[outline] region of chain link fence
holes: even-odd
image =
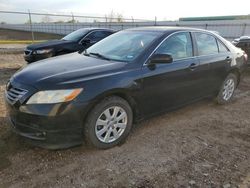
[[[121,30],[134,27],[155,26],[167,26],[190,27],[199,28],[209,30],[216,31],[229,40],[242,36],[246,35],[250,35],[250,20],[225,20],[203,21],[157,21],[157,17],[155,20],[148,20],[129,18],[125,18],[121,15],[97,16],[85,16],[70,14],[49,14],[30,12],[18,12],[0,11],[0,28],[16,30],[27,31],[31,33],[32,39],[37,39],[36,35],[38,32],[65,35],[71,32],[80,28],[92,27],[103,28],[111,28],[115,30]]]

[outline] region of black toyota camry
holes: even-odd
[[[80,144],[85,140],[88,145],[103,149],[112,147],[124,141],[128,135],[134,123],[147,117],[171,110],[207,97],[215,98],[220,105],[230,102],[246,65],[247,58],[243,51],[237,48],[215,33],[203,30],[187,28],[154,27],[123,30],[108,37],[81,53],[76,53],[55,57],[28,65],[14,75],[7,84],[5,97],[10,119],[11,126],[16,133],[26,138],[36,145],[52,149],[64,148]]]
[[[52,40],[27,46],[25,50],[24,51],[24,59],[29,63],[30,63],[47,58],[61,55],[78,51],[82,51],[87,48],[106,37],[114,33],[114,30],[109,29],[93,28],[83,28],[75,31],[67,35],[61,39],[59,40]]]

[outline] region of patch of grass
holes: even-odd
[[[36,41],[28,40],[0,40],[0,44],[29,44],[43,42],[46,40],[34,40]]]

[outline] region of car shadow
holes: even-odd
[[[9,121],[7,117],[0,117],[0,172],[5,169],[11,166],[11,163],[10,158],[19,153],[21,153],[28,152],[33,154],[34,155],[48,155],[52,157],[57,156],[59,151],[60,153],[62,150],[64,154],[70,153],[81,154],[88,151],[92,150],[92,151],[96,149],[89,148],[85,143],[74,147],[61,149],[53,150],[46,149],[44,148],[38,147],[29,143],[29,141],[22,137],[14,133],[11,129],[9,125]]]
[[[22,139],[11,131],[9,126],[8,125],[8,121],[7,117],[0,117],[0,171],[4,169],[9,167],[11,164],[9,157],[19,152],[20,151],[26,150],[30,148]]]

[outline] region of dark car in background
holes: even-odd
[[[240,48],[247,54],[248,58],[248,66],[250,66],[250,36],[243,36],[239,38],[233,40],[232,42],[235,46]]]
[[[134,122],[147,118],[160,113],[172,110],[207,97],[215,98],[220,105],[230,102],[246,65],[246,61],[243,51],[213,32],[191,28],[165,27],[150,27],[148,28],[137,28],[120,31],[102,40],[81,53],[73,53],[49,59],[29,65],[13,75],[6,87],[5,97],[12,128],[18,134],[26,138],[39,146],[52,149],[68,147],[82,143],[83,139],[92,146],[104,149],[112,147],[124,141],[128,135]]]
[[[78,51],[82,51],[86,49],[97,42],[110,35],[114,33],[114,30],[109,29],[91,28],[82,28],[84,29],[79,29],[67,35],[61,39],[59,40],[55,40],[47,41],[42,43],[29,45],[24,51],[24,57],[27,62],[30,63],[47,58],[55,56],[61,55]]]

